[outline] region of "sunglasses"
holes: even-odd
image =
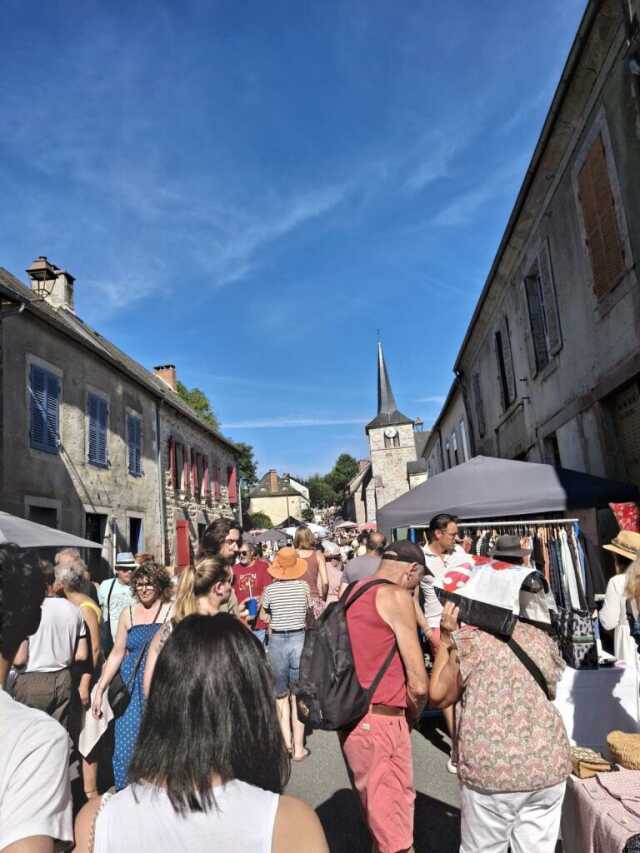
[[[238,552],[240,556],[250,556],[250,552],[246,550],[241,550]]]
[[[135,587],[136,590],[152,589],[156,589],[156,585],[152,583],[138,583]]]

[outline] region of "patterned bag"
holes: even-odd
[[[552,614],[552,619],[559,643],[562,656],[566,663],[574,669],[591,668],[598,668],[598,657],[592,620],[589,611],[558,608],[557,612]]]

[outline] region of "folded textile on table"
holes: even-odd
[[[627,810],[636,816],[640,818],[640,771],[621,769],[619,772],[613,773],[598,774],[598,782],[608,793],[623,804]]]

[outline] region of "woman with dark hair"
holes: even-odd
[[[216,850],[244,853],[290,853],[293,849],[310,853],[327,853],[328,849],[319,820],[311,807],[282,793],[290,774],[290,764],[279,729],[271,678],[260,643],[236,618],[224,613],[213,619],[198,615],[187,616],[176,627],[159,656],[142,725],[129,772],[130,786],[111,797],[105,796],[101,804],[91,800],[79,813],[76,823],[76,850],[83,853],[130,849],[140,853],[162,850],[188,850],[193,853]]]
[[[106,662],[99,680],[93,692],[92,711],[96,720],[101,716],[103,695],[118,671],[129,690],[131,698],[127,708],[115,722],[115,746],[113,760],[115,786],[120,791],[127,783],[127,770],[138,732],[144,704],[143,677],[148,649],[152,639],[170,614],[171,581],[167,570],[158,564],[150,561],[138,566],[132,574],[131,587],[138,603],[125,609],[120,616],[114,646]]]

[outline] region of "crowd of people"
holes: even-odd
[[[466,559],[455,517],[441,513],[432,519],[423,545],[406,540],[388,543],[381,532],[362,534],[351,544],[333,536],[319,542],[305,525],[270,560],[244,538],[236,522],[220,518],[205,529],[194,563],[175,578],[149,554],[119,554],[111,578],[95,587],[77,550],[62,549],[51,566],[15,546],[0,546],[0,590],[3,615],[0,644],[0,742],[0,851],[32,836],[76,844],[76,850],[169,849],[290,850],[326,851],[323,829],[311,808],[283,794],[293,762],[306,761],[311,756],[295,695],[305,637],[332,603],[342,602],[358,681],[370,693],[368,712],[338,733],[341,750],[376,852],[412,851],[415,795],[411,733],[428,704],[444,711],[453,746],[449,769],[458,774],[461,793],[461,852],[555,850],[565,783],[571,768],[568,737],[551,699],[564,666],[552,633],[543,576],[528,567],[530,554],[509,536],[498,537],[493,554],[513,566],[512,572],[495,572],[491,582],[497,600],[515,590],[520,615],[509,644],[488,630],[461,623],[458,608],[437,594],[443,575]],[[606,627],[621,627],[626,607],[612,597],[639,587],[636,567],[613,585],[602,617]],[[74,760],[81,769],[85,805],[71,797],[68,771]],[[525,651],[539,679],[513,650],[513,644]]]

